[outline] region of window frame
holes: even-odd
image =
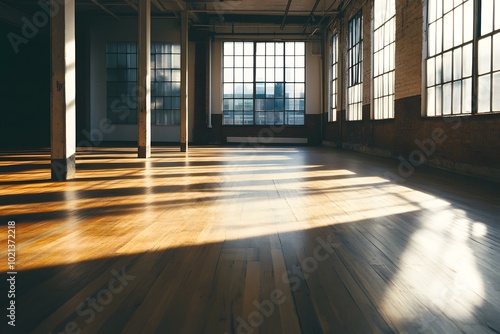
[[[462,89],[460,113],[453,113],[453,105],[450,114],[445,114],[442,109],[440,114],[429,112],[429,98],[433,96],[428,90],[429,71],[432,72],[428,65],[428,60],[431,58],[432,50],[429,50],[429,26],[433,23],[430,11],[432,9],[431,4],[439,4],[435,1],[441,1],[443,12],[440,19],[444,20],[445,13],[443,0],[428,0],[424,2],[423,11],[423,43],[422,66],[422,109],[421,113],[422,117],[434,118],[435,117],[448,117],[485,115],[500,114],[500,101],[496,101],[497,111],[493,109],[494,100],[494,96],[500,95],[500,85],[496,87],[498,94],[494,94],[493,88],[493,80],[491,80],[488,93],[489,103],[489,110],[481,112],[479,108],[480,93],[483,91],[480,87],[480,77],[489,75],[491,79],[495,74],[500,81],[500,66],[495,70],[493,67],[493,48],[491,48],[490,60],[491,58],[490,69],[482,75],[479,71],[480,56],[479,45],[482,40],[491,37],[491,46],[493,46],[493,37],[496,35],[500,42],[500,1],[492,1],[493,9],[490,10],[492,14],[492,30],[486,34],[482,35],[481,31],[483,18],[481,9],[483,0],[463,0],[460,6],[464,7],[465,3],[470,4],[468,10],[462,10],[462,44],[443,51],[440,53],[453,52],[460,48],[471,47],[470,62],[465,62],[463,54],[460,60],[460,66],[456,65],[453,62],[451,66],[452,76],[454,71],[455,66],[462,68],[462,74],[467,64],[470,64],[471,75],[464,78],[470,80],[470,85],[469,94],[465,95],[463,86]],[[470,40],[465,40],[465,34],[471,30],[464,27],[467,23],[472,27],[472,36]],[[472,22],[464,19],[466,13],[472,13]],[[467,111],[464,107],[464,101],[470,103]],[[458,7],[453,4],[451,11]],[[440,7],[436,7],[437,14],[438,16]],[[452,99],[451,103],[453,103],[453,89],[452,92]],[[443,107],[443,101],[441,101],[441,107]],[[451,82],[454,83],[454,77]]]
[[[396,68],[395,64],[396,46],[396,3],[394,0],[394,6],[392,15],[384,20],[379,26],[376,26],[377,19],[376,15],[377,1],[384,1],[383,7],[387,8],[387,0],[374,0],[372,5],[371,46],[371,115],[371,120],[386,120],[395,118],[395,74]],[[389,42],[385,41],[385,35],[381,35],[378,40],[375,35],[384,30],[392,23],[392,38]],[[388,65],[385,63],[387,52],[391,58]],[[377,86],[380,94],[377,94]],[[378,73],[376,70],[376,66],[378,66]],[[375,42],[379,40],[379,45]],[[380,60],[377,56],[381,56]],[[378,62],[378,65],[374,65]],[[381,87],[388,86],[385,88]],[[381,58],[382,64],[380,62]]]
[[[330,61],[330,78],[329,82],[330,86],[329,92],[330,102],[328,113],[328,122],[337,122],[338,103],[339,93],[338,95],[339,89],[339,44],[338,46],[339,38],[339,33],[335,32],[331,38]]]
[[[306,68],[307,46],[306,41],[290,40],[280,42],[263,40],[254,41],[244,40],[222,40],[221,45],[222,50],[221,69],[221,109],[223,126],[305,126],[306,102]],[[241,99],[235,96],[234,90],[237,84],[241,84],[235,77],[233,72],[233,79],[229,80],[229,73],[238,68],[235,63],[236,55],[225,51],[225,47],[231,47],[230,42],[234,48],[235,43],[243,43],[243,49],[246,42],[253,45],[252,62],[252,80],[244,83],[252,85],[252,97],[240,97],[252,102],[252,109],[246,111],[251,117],[246,118],[252,122],[245,121],[245,110],[236,110],[229,102]],[[294,91],[294,96],[288,98],[286,90],[291,87]],[[293,44],[294,54],[287,53],[287,45]],[[303,81],[296,81],[295,76],[298,72]],[[293,80],[288,79],[290,74],[286,70],[293,71]],[[243,118],[237,121],[236,117],[241,111]],[[293,102],[293,109],[288,109],[287,104]],[[288,61],[293,61],[293,66],[286,65]],[[282,53],[278,49],[278,45],[282,45]],[[230,65],[226,66],[226,61],[230,62]],[[299,42],[303,46],[296,46]],[[295,97],[296,93],[300,97]],[[301,53],[297,54],[298,49]],[[246,53],[242,56],[247,57]],[[225,93],[230,91],[234,93]],[[298,59],[300,63],[296,63]]]
[[[363,118],[363,64],[364,66],[363,58],[363,11],[359,10],[356,14],[354,14],[348,22],[347,37],[346,46],[347,44],[346,70],[347,75],[346,82],[346,121],[361,121]],[[351,24],[353,27],[356,20],[359,20],[359,28],[351,33]],[[353,106],[356,105],[356,113],[354,118],[351,112],[351,106]],[[351,90],[353,96],[356,95],[356,99],[355,102],[351,103]],[[359,49],[359,53],[355,55],[350,52],[355,49]],[[359,31],[359,39],[354,40],[357,36],[352,37],[352,35],[356,35]],[[355,68],[360,69],[355,73],[350,72]],[[356,56],[356,62],[353,61]],[[357,78],[353,77],[357,74]]]

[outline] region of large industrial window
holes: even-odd
[[[488,0],[481,0],[481,6],[480,35],[478,45],[478,101],[478,113],[495,112],[500,111],[500,1]]]
[[[330,86],[331,93],[330,100],[331,98],[330,105],[331,103],[330,110],[328,116],[328,121],[332,122],[336,121],[337,117],[337,106],[338,100],[337,102],[338,94],[338,34],[336,34],[332,37],[331,56],[331,88]]]
[[[427,70],[427,116],[433,116],[467,114],[472,112],[473,34],[474,11],[473,0],[464,1],[434,0],[428,0],[428,33],[427,40],[428,56],[426,64]]]
[[[107,116],[113,124],[137,124],[137,104],[135,103],[137,94],[137,47],[136,43],[115,42],[106,44],[107,89]]]
[[[137,95],[138,91],[137,80],[137,46],[135,42],[109,42],[106,46],[107,90],[107,115],[113,124],[137,124]],[[151,46],[151,116],[152,124],[161,125],[180,125],[180,46],[176,44],[159,42],[153,42]]]
[[[394,117],[394,81],[395,59],[395,0],[375,0],[373,18],[374,22],[373,27],[373,89],[373,114],[375,119],[386,119]]]
[[[362,92],[362,62],[363,58],[362,41],[362,13],[360,10],[349,22],[347,59],[348,73],[347,110],[346,117],[348,121],[361,120],[362,118],[362,99],[363,95]]]
[[[152,124],[161,125],[179,125],[180,123],[181,60],[181,49],[179,44],[161,43],[151,43],[151,107],[152,113],[151,118]]]
[[[305,99],[305,42],[224,42],[223,77],[223,125],[304,125]]]

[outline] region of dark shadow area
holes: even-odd
[[[10,32],[22,37],[21,29],[0,22],[0,51],[0,79],[0,99],[2,103],[0,107],[0,149],[42,148],[50,145],[50,55],[48,27],[44,27],[34,38],[30,38],[27,43],[20,43],[17,54],[7,37]]]

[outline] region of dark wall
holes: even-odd
[[[49,111],[50,97],[50,53],[48,27],[41,29],[38,34],[27,43],[19,45],[19,53],[15,52],[7,36],[11,32],[22,36],[20,29],[5,24],[0,22],[0,118],[0,149],[36,148],[50,146],[50,115]]]

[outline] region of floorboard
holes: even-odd
[[[258,333],[500,333],[500,188],[497,184],[422,166],[411,175],[396,182],[387,173],[397,173],[398,161],[327,148],[301,147],[231,147],[191,147],[188,154],[171,147],[154,147],[151,159],[141,161],[133,148],[95,148],[77,152],[77,178],[65,183],[50,182],[49,151],[0,152],[0,271],[7,276],[7,222],[16,221],[16,333]],[[4,278],[1,294],[9,289]]]

